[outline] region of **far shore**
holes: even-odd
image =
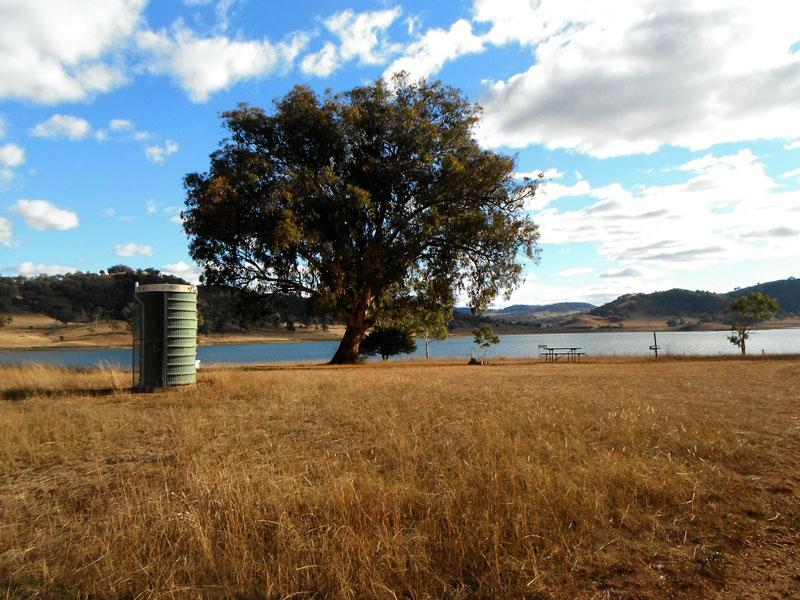
[[[104,348],[123,348],[131,346],[131,335],[124,321],[101,321],[96,324],[79,323],[64,325],[47,316],[24,313],[13,315],[12,323],[0,329],[0,350],[36,350]],[[664,319],[647,319],[629,320],[615,323],[588,315],[581,315],[560,326],[546,326],[495,324],[494,329],[500,335],[517,335],[574,333],[661,332],[698,331],[728,331],[729,327],[723,323],[690,323],[677,327],[666,327]],[[259,344],[294,343],[314,341],[339,341],[344,331],[344,325],[331,325],[326,332],[320,327],[298,325],[293,332],[274,328],[243,332],[199,334],[198,345]],[[800,317],[792,317],[764,323],[759,329],[780,329],[800,327]],[[471,327],[463,326],[451,332],[452,337],[472,336]]]

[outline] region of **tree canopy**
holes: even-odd
[[[310,297],[328,312],[340,314],[348,327],[332,362],[355,362],[363,335],[396,300],[415,297],[421,289],[433,306],[452,306],[457,296],[468,297],[471,306],[480,310],[501,293],[509,294],[522,278],[521,256],[534,260],[538,257],[538,229],[524,210],[524,202],[535,193],[536,182],[514,180],[514,159],[480,148],[471,135],[480,113],[458,90],[439,83],[412,82],[400,75],[390,83],[381,82],[321,98],[307,87],[297,86],[276,102],[271,112],[245,104],[221,116],[230,135],[211,156],[209,171],[188,174],[184,180],[187,193],[184,226],[190,238],[190,255],[204,267],[203,281],[213,285],[231,285],[266,292],[296,292]]]

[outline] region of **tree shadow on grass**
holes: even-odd
[[[70,396],[79,396],[100,397],[109,396],[120,392],[131,391],[126,388],[105,387],[101,388],[80,388],[56,390],[47,390],[32,388],[24,388],[11,388],[0,391],[0,398],[6,401],[23,401],[33,397],[54,398],[58,398]]]

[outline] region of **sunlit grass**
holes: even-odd
[[[791,487],[800,470],[775,472],[776,459],[791,461],[799,449],[800,366],[796,360],[647,361],[620,360],[572,365],[501,364],[484,367],[417,363],[336,368],[220,369],[202,372],[198,386],[149,394],[130,394],[128,373],[109,370],[78,372],[48,367],[0,368],[0,589],[12,597],[207,597],[450,598],[697,597],[721,590],[737,578],[745,540],[766,527],[773,499],[753,477]]]

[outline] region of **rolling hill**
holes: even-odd
[[[730,305],[736,298],[751,292],[759,291],[778,300],[783,315],[800,313],[800,280],[792,277],[784,280],[762,283],[745,288],[740,288],[724,294],[720,294],[704,291],[693,291],[682,289],[674,289],[646,294],[627,294],[592,310],[591,314],[602,317],[611,317],[627,319],[636,318],[653,318],[686,317],[704,320],[721,318],[727,313]]]

